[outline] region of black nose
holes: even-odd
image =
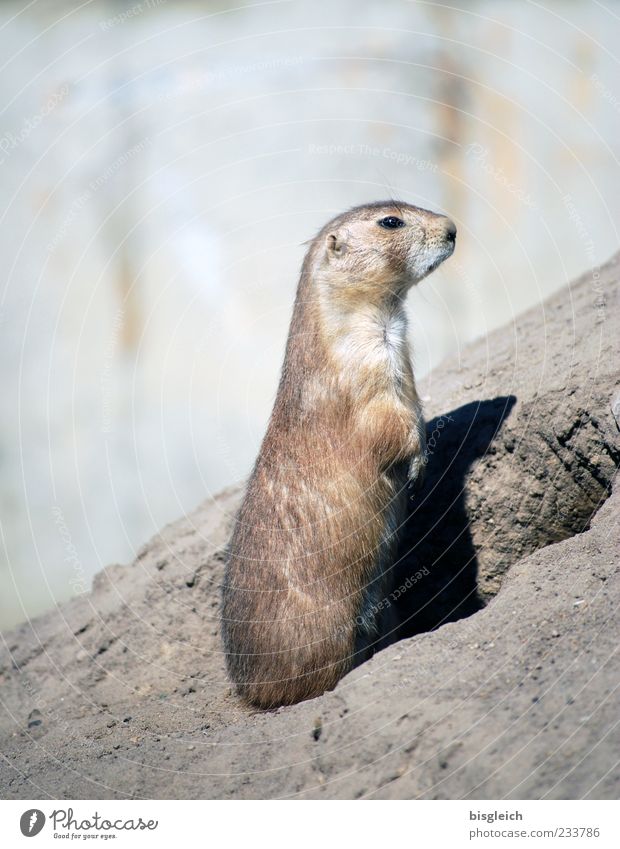
[[[457,229],[455,224],[451,221],[449,221],[446,227],[446,239],[454,244],[456,240]]]

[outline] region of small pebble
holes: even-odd
[[[35,728],[41,726],[43,721],[41,712],[37,709],[35,709],[28,715],[28,728],[30,729]]]

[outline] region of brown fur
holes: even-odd
[[[371,653],[381,636],[377,601],[381,599],[391,550],[403,519],[403,492],[407,480],[418,476],[423,466],[424,424],[406,343],[402,304],[408,288],[431,271],[453,251],[455,227],[448,219],[406,204],[387,202],[354,208],[329,222],[313,240],[303,263],[280,383],[271,419],[230,542],[223,597],[223,631],[229,672],[240,694],[251,703],[266,708],[297,702],[333,688],[342,676]],[[376,223],[387,215],[406,221],[399,229],[387,230]]]

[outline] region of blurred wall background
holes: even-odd
[[[613,2],[454,2],[450,7],[412,0],[314,2],[289,0],[243,5],[165,0],[69,3],[37,1],[0,4],[0,151],[2,291],[1,324],[0,503],[1,507],[0,626],[4,628],[88,588],[93,574],[111,561],[129,561],[138,546],[163,525],[249,472],[272,405],[305,240],[330,216],[351,205],[392,195],[451,214],[460,229],[455,257],[409,296],[410,331],[419,376],[470,340],[503,323],[618,249],[620,106],[617,47],[620,36],[620,4]]]

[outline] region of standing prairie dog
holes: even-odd
[[[400,202],[379,202],[353,208],[330,221],[313,240],[303,263],[278,391],[269,425],[237,518],[229,546],[223,593],[223,631],[228,671],[243,699],[268,709],[314,697],[335,686],[342,676],[380,645],[386,578],[398,532],[406,516],[406,485],[421,475],[425,450],[425,428],[407,346],[404,301],[408,289],[431,272],[455,250],[456,227],[449,218]]]

